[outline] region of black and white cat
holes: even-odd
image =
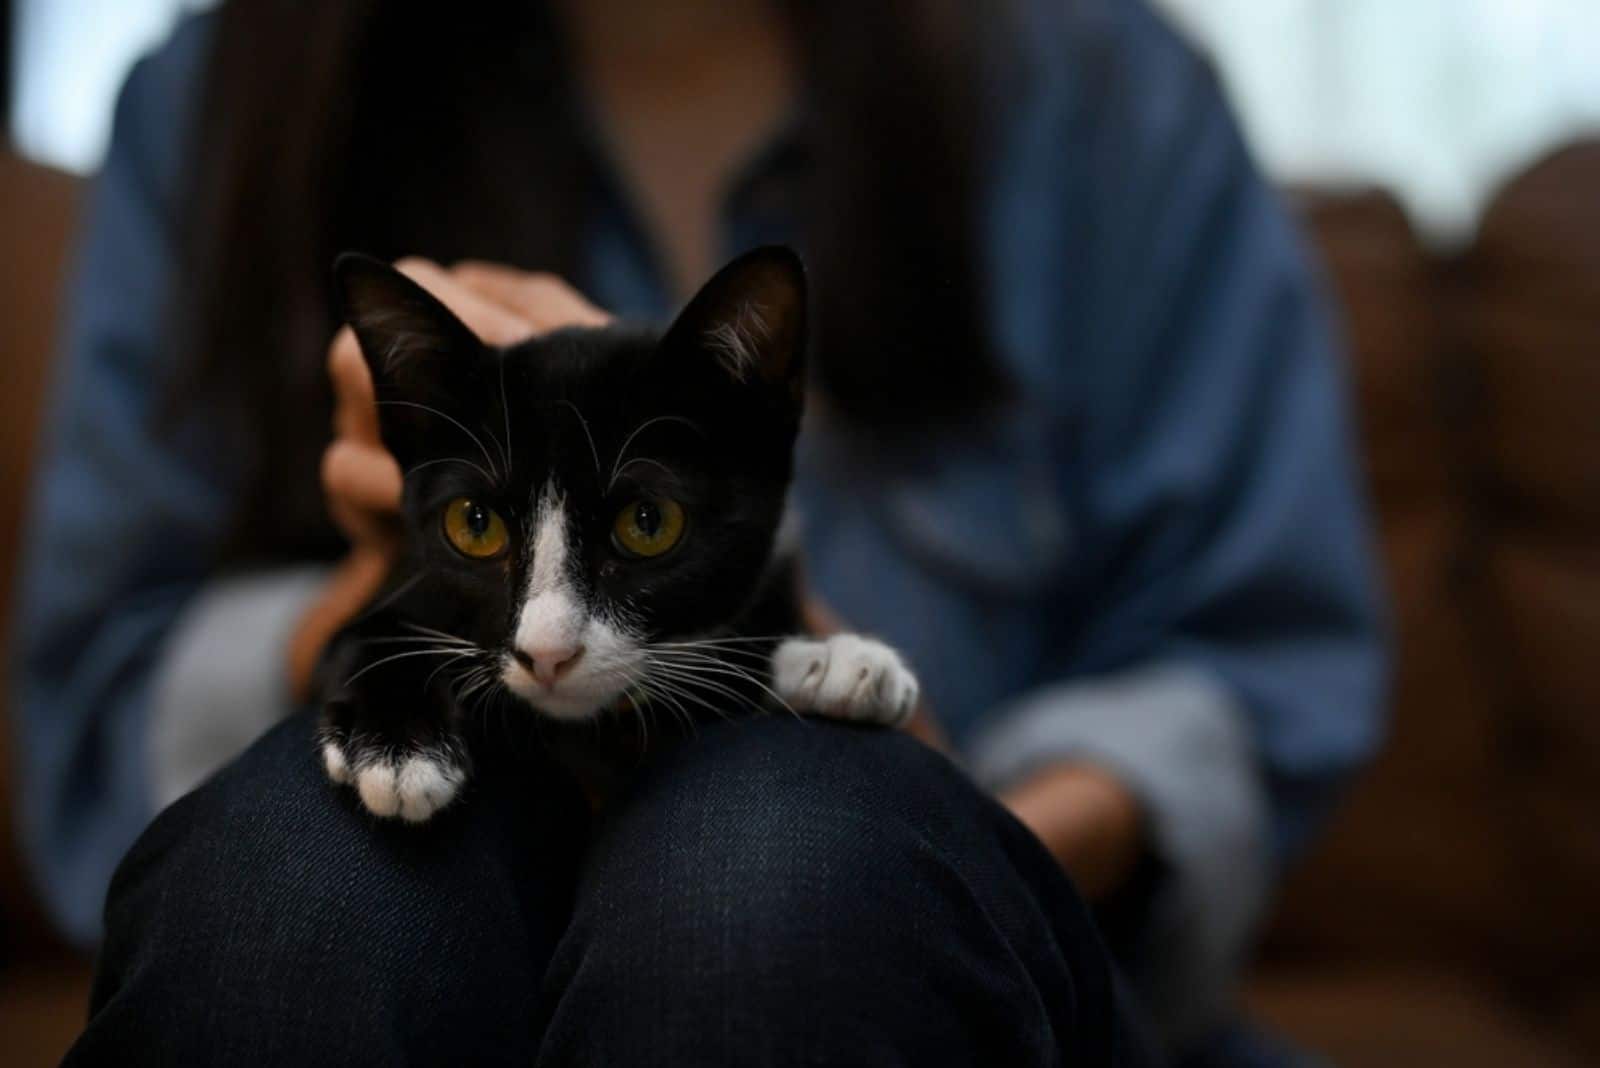
[[[763,705],[894,725],[909,719],[917,699],[916,678],[887,645],[857,635],[801,638],[792,563],[778,545],[803,400],[806,293],[801,262],[787,249],[767,247],[742,256],[713,276],[665,333],[616,326],[564,329],[503,350],[485,345],[437,300],[392,267],[362,256],[342,256],[335,271],[343,306],[375,381],[382,437],[405,473],[403,501],[406,553],[383,595],[333,641],[318,673],[325,699],[321,755],[330,778],[353,786],[374,815],[423,822],[457,796],[471,768],[465,726],[484,701],[518,698],[554,721],[589,721],[614,716],[725,714]]]

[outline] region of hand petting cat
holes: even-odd
[[[743,257],[713,278],[665,334],[620,327],[557,279],[474,262],[449,270],[415,259],[395,269],[356,256],[340,261],[339,280],[349,322],[329,352],[339,411],[323,473],[333,515],[354,546],[320,602],[307,613],[291,654],[291,676],[304,687],[321,647],[334,637],[315,674],[324,705],[324,763],[332,779],[353,784],[373,814],[423,821],[455,797],[471,769],[461,721],[502,699],[560,721],[622,716],[691,718],[759,705],[889,725],[906,724],[917,705],[917,680],[892,649],[856,634],[804,637],[791,555],[778,539],[803,395],[805,276],[792,252],[768,248]]]

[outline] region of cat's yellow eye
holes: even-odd
[[[670,550],[681,540],[685,525],[684,509],[676,502],[667,498],[643,498],[630,503],[618,513],[613,525],[613,540],[619,549],[629,556],[648,558],[660,556]]]
[[[491,508],[471,498],[461,497],[450,502],[444,513],[444,533],[454,548],[466,556],[477,559],[494,557],[504,551],[509,542],[508,530],[501,516]]]

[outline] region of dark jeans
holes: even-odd
[[[573,782],[531,755],[490,759],[463,800],[422,828],[374,821],[323,778],[304,716],[275,729],[215,779],[159,816],[123,862],[112,887],[90,1022],[67,1064],[311,1064],[788,1065],[1122,1065],[1150,1061],[1084,905],[1038,842],[944,759],[902,734],[775,718],[719,724],[650,761],[604,818],[593,819]]]

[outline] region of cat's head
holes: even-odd
[[[744,255],[712,277],[665,332],[616,327],[563,329],[506,349],[487,346],[436,299],[395,269],[370,258],[345,255],[335,267],[339,296],[374,378],[382,437],[405,471],[403,508],[411,557],[403,610],[418,623],[474,644],[484,672],[545,713],[568,720],[586,717],[608,706],[645,677],[666,643],[704,636],[734,622],[750,603],[769,564],[785,501],[803,396],[806,296],[801,262],[786,248],[765,248]]]

